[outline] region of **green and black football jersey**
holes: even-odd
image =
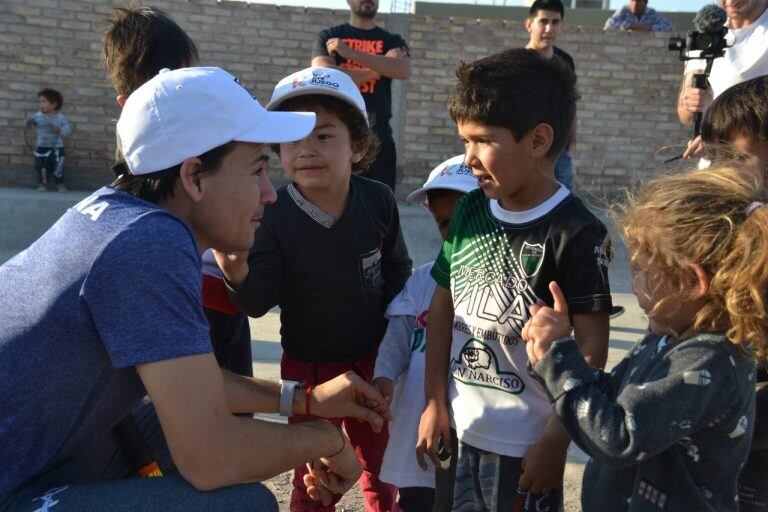
[[[576,198],[562,186],[552,197],[534,209],[524,212],[511,212],[502,209],[497,201],[487,199],[481,189],[468,194],[457,203],[448,236],[432,270],[432,275],[438,284],[451,290],[455,312],[451,353],[451,379],[449,390],[456,426],[460,439],[475,447],[504,455],[520,457],[538,437],[552,410],[543,389],[527,372],[528,359],[520,333],[529,316],[529,307],[541,299],[551,306],[553,301],[548,286],[550,281],[557,281],[564,293],[571,314],[610,311],[611,303],[607,269],[609,250],[606,227]]]

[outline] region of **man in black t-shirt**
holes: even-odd
[[[379,0],[347,0],[350,7],[349,22],[326,29],[319,33],[314,46],[311,65],[343,69],[351,77],[362,93],[373,129],[380,141],[379,156],[364,176],[387,184],[394,192],[396,176],[396,150],[389,121],[392,115],[391,86],[392,79],[406,80],[411,75],[411,63],[407,44],[401,36],[389,32],[377,26],[374,19],[378,8]]]
[[[575,63],[571,56],[554,45],[562,31],[564,15],[564,7],[561,0],[536,0],[532,5],[529,12],[529,16],[523,24],[530,35],[530,40],[526,48],[535,50],[548,59],[558,58],[575,73]],[[574,117],[574,124],[572,128],[570,138],[555,166],[555,178],[570,190],[573,190],[573,165],[569,146],[575,142],[576,121]]]

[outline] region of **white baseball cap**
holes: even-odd
[[[232,141],[260,143],[276,143],[300,140],[311,132],[315,123],[315,113],[268,112],[236,78],[222,69],[213,67],[191,67],[172,70],[163,70],[131,94],[126,102],[117,125],[117,129],[126,163],[131,173],[135,175],[148,174],[178,165],[188,158],[199,156],[212,149]]]
[[[347,102],[359,109],[367,121],[367,113],[364,100],[358,88],[348,74],[336,69],[321,67],[310,67],[294,73],[280,80],[274,90],[271,98],[266,107],[269,110],[274,110],[287,99],[302,95],[317,94],[330,95]]]
[[[406,198],[409,203],[418,203],[426,201],[427,190],[438,189],[447,189],[467,193],[479,188],[477,178],[473,175],[471,170],[464,162],[464,155],[458,155],[447,160],[436,167],[431,171],[428,178],[422,187],[409,194]]]

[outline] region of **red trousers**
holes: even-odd
[[[363,473],[360,480],[367,512],[387,512],[400,510],[396,503],[397,487],[379,481],[379,473],[388,438],[388,431],[386,423],[381,433],[375,434],[368,422],[361,422],[353,418],[334,418],[334,423],[343,425],[362,465]],[[307,386],[320,384],[351,370],[370,383],[372,379],[376,356],[375,352],[356,361],[335,363],[305,363],[292,358],[284,353],[281,362],[281,379],[304,382]],[[335,496],[331,504],[326,508],[319,502],[313,501],[307,494],[302,478],[307,472],[306,466],[295,468],[290,508],[291,512],[316,511],[333,512],[341,496]],[[298,423],[318,419],[313,416],[295,414],[289,419],[289,423]]]

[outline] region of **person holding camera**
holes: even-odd
[[[723,57],[715,59],[708,79],[709,87],[704,89],[693,87],[691,77],[700,71],[701,61],[691,60],[686,67],[678,98],[677,111],[680,122],[684,124],[690,124],[696,112],[704,112],[718,95],[733,85],[768,73],[768,0],[717,0],[721,7],[726,11],[728,32],[727,36],[728,46]],[[698,158],[704,154],[704,145],[698,135],[689,144],[683,158]]]

